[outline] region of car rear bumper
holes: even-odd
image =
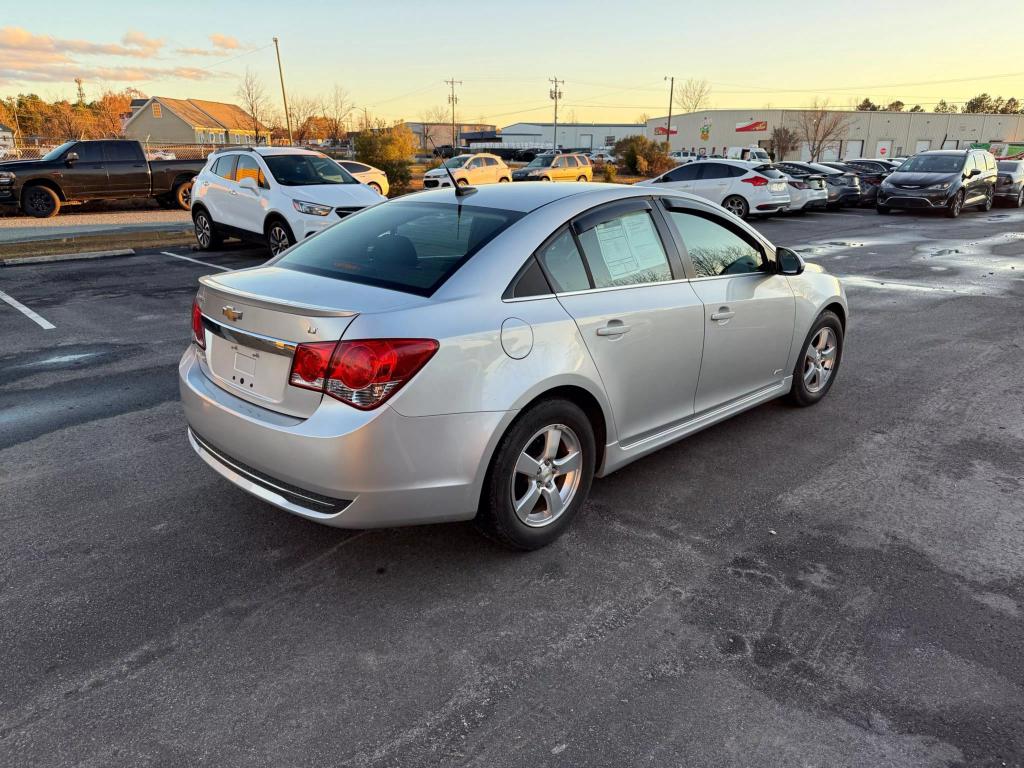
[[[253,405],[216,386],[203,370],[197,348],[191,344],[179,363],[179,388],[193,450],[217,473],[245,491],[281,509],[324,524],[345,528],[372,528],[471,519],[476,513],[486,465],[495,436],[513,419],[514,412],[465,413],[423,417],[405,417],[387,405],[372,411],[359,411],[327,397],[309,419],[294,418]]]

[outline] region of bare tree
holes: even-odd
[[[694,112],[706,109],[710,106],[711,87],[708,81],[691,78],[676,87],[676,91],[674,99],[676,106],[684,113]]]
[[[252,69],[247,68],[244,76],[238,86],[236,93],[242,108],[250,117],[257,145],[260,140],[261,131],[264,131],[264,121],[269,111],[269,101],[263,83]]]
[[[777,126],[772,131],[770,135],[771,147],[774,154],[775,161],[780,161],[784,159],[786,155],[796,149],[799,144],[799,139],[795,131],[785,126]]]
[[[320,106],[318,100],[311,97],[293,94],[289,100],[289,109],[294,141],[300,144],[310,139],[315,128],[314,120],[317,116]]]
[[[850,114],[829,109],[829,101],[816,99],[812,103],[811,108],[797,113],[796,120],[796,134],[799,140],[806,143],[812,162],[819,160],[825,148],[840,141],[848,132],[852,122]]]
[[[333,145],[338,145],[346,135],[348,121],[354,106],[347,92],[340,86],[336,84],[329,96],[324,99],[321,105],[321,111],[328,138]]]
[[[422,133],[422,150],[432,150],[434,145],[448,144],[454,143],[450,140],[444,140],[443,136],[451,136],[451,121],[450,114],[446,108],[438,106],[429,109],[420,116],[423,128]]]

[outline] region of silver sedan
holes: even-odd
[[[219,474],[266,503],[333,527],[362,528],[473,519],[486,534],[507,545],[528,550],[546,545],[566,530],[590,491],[591,481],[690,434],[781,395],[804,407],[820,401],[836,382],[849,308],[840,282],[789,249],[778,248],[721,207],[684,193],[629,186],[573,183],[562,185],[493,185],[460,195],[449,189],[421,193],[371,207],[298,244],[262,266],[202,278],[192,313],[193,338],[180,363],[180,389],[192,448]]]

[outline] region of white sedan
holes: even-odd
[[[370,187],[375,191],[382,195],[387,196],[389,191],[389,185],[387,176],[385,172],[377,168],[364,163],[348,160],[337,160],[338,164],[340,165],[360,182]]]

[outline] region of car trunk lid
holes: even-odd
[[[302,418],[312,415],[323,399],[320,392],[288,385],[295,348],[302,343],[338,341],[359,313],[385,311],[426,301],[423,297],[274,266],[265,267],[199,278],[201,285],[197,298],[203,317],[206,345],[206,373],[220,387],[243,399],[271,410]]]

